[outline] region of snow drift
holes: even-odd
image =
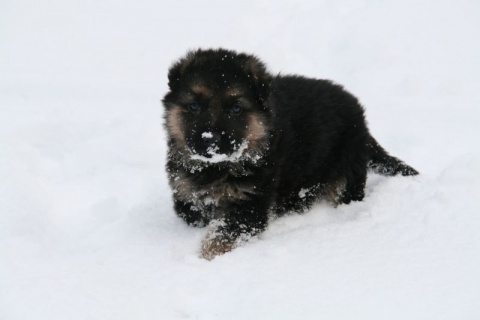
[[[480,271],[480,155],[478,148],[480,45],[479,5],[469,1],[338,2],[332,1],[244,1],[235,5],[221,1],[204,3],[190,1],[165,4],[157,1],[51,1],[45,4],[27,0],[3,3],[0,18],[0,319],[321,319],[479,319]],[[273,221],[267,231],[254,241],[210,262],[198,258],[200,241],[207,230],[190,228],[175,216],[164,170],[166,142],[162,126],[160,99],[166,90],[166,74],[169,64],[190,48],[218,46],[255,53],[268,63],[270,71],[333,79],[358,96],[366,108],[371,132],[388,151],[422,172],[418,178],[369,176],[365,201],[335,208],[321,202],[304,215],[291,215]]]

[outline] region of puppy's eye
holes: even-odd
[[[233,104],[230,108],[230,113],[233,115],[238,115],[242,113],[243,109],[242,107],[237,104]]]
[[[192,114],[196,114],[200,113],[201,110],[201,106],[197,103],[192,103],[188,105],[188,109]]]

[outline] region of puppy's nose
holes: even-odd
[[[212,145],[215,145],[219,143],[221,139],[221,134],[216,132],[210,132],[206,133],[203,133],[202,135],[203,141]]]

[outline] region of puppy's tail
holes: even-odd
[[[399,159],[395,157],[389,155],[379,144],[371,135],[367,144],[367,147],[369,151],[370,159],[367,167],[376,173],[387,176],[394,176],[400,174],[403,176],[411,176],[420,174],[418,171],[403,162]]]

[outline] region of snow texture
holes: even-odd
[[[229,155],[225,154],[221,154],[217,153],[218,147],[211,147],[207,149],[207,153],[211,156],[207,157],[196,154],[191,155],[191,159],[209,163],[230,162],[237,162],[244,158],[248,158],[248,155],[243,155],[248,146],[248,141],[244,140],[237,148],[233,153]],[[235,145],[233,141],[231,145]]]
[[[214,135],[210,132],[203,132],[201,136],[204,138],[212,138],[213,136]]]
[[[0,319],[438,319],[480,319],[480,155],[478,151],[480,107],[480,1],[382,1],[368,0],[356,1],[211,1],[152,1],[19,0],[0,4]],[[369,175],[365,201],[335,208],[321,202],[304,215],[291,215],[272,221],[267,231],[235,250],[210,262],[198,258],[201,242],[208,230],[187,227],[174,213],[165,171],[166,145],[160,100],[167,89],[168,66],[189,49],[200,47],[226,47],[254,53],[266,61],[271,71],[333,79],[357,95],[365,106],[372,133],[387,150],[422,172],[417,178]]]

